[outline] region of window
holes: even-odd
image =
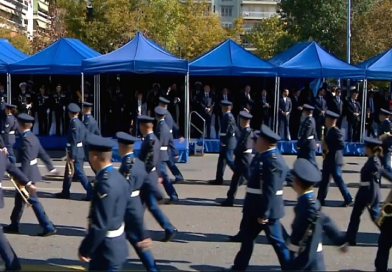
[[[232,23],[230,22],[222,22],[222,26],[226,28],[232,28]]]
[[[221,9],[221,16],[224,17],[232,17],[232,7],[222,6]]]
[[[221,0],[221,2],[232,2],[234,0]]]

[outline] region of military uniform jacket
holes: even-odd
[[[151,133],[145,136],[140,148],[139,159],[143,162],[145,163],[145,167],[147,172],[150,173],[153,169],[155,170],[159,170],[158,166],[160,161],[159,162],[160,156],[160,145],[159,138],[158,140],[152,131]]]
[[[315,199],[313,191],[310,191],[298,198],[297,204],[294,209],[295,217],[292,226],[292,233],[287,242],[287,246],[292,253],[292,260],[285,266],[291,270],[304,271],[325,271],[325,267],[322,256],[320,257],[322,253],[322,234],[325,233],[335,245],[340,246],[344,245],[345,241],[345,235],[340,231],[329,217],[321,212],[321,207],[319,202]]]
[[[50,107],[50,103],[49,96],[44,95],[40,94],[38,94],[36,98],[37,103],[38,111],[46,112]]]
[[[100,131],[98,127],[98,124],[94,117],[90,114],[85,114],[83,119],[83,123],[85,126],[87,130],[87,133],[97,135],[101,135]]]
[[[51,98],[52,98],[51,101],[52,110],[54,110],[57,112],[61,112],[65,109],[63,108],[68,104],[68,100],[64,92],[58,93],[57,92],[53,94]]]
[[[386,119],[379,125],[378,134],[380,136],[386,133],[390,133],[391,131],[391,122],[387,119]],[[384,155],[392,152],[392,136],[387,136],[382,142],[383,151]]]
[[[5,106],[7,102],[7,94],[4,89],[2,92],[0,90],[0,127],[2,130],[6,115],[5,110]]]
[[[341,130],[337,127],[335,126],[330,128],[327,132],[324,140],[328,148],[328,152],[326,155],[325,162],[332,165],[343,165],[343,150],[345,146],[345,145],[343,137]]]
[[[116,237],[109,238],[109,232],[121,229],[124,225],[123,224],[129,199],[129,184],[125,179],[111,164],[97,173],[94,187],[92,200],[89,217],[90,226],[86,235],[79,248],[79,253],[84,256],[89,257],[93,257],[97,251],[100,251],[100,256],[104,256],[109,259],[121,259],[128,255],[128,252],[122,252],[114,248],[117,244],[126,245],[125,235],[119,235]]]
[[[174,145],[173,139],[173,135],[170,132],[170,130],[168,126],[165,121],[166,120],[160,120],[155,128],[155,134],[158,139],[159,139],[160,143],[160,161],[168,161],[170,160],[169,151],[170,146],[168,145]]]
[[[40,158],[44,163],[48,170],[53,171],[54,167],[49,156],[43,148],[40,143],[37,137],[30,131],[27,131],[22,134],[22,139],[18,154],[19,156],[19,161],[21,165],[21,171],[28,177],[30,181],[34,182],[41,181],[42,177],[39,170],[37,158]]]
[[[0,176],[4,176],[5,172],[7,172],[16,180],[20,183],[20,184],[26,186],[29,181],[28,177],[21,172],[15,165],[15,164],[10,163],[7,156],[2,152],[0,152]],[[4,207],[4,203],[3,192],[0,186],[0,209]]]
[[[4,123],[4,127],[2,129],[3,138],[5,145],[13,145],[15,142],[15,134],[18,127],[18,124],[16,118],[12,114],[8,114],[6,118]]]
[[[168,126],[169,126],[170,132],[171,133],[175,134],[179,134],[179,126],[175,123],[171,114],[168,110],[167,113],[165,117],[165,120]]]
[[[311,116],[307,116],[303,121],[300,126],[298,134],[298,139],[297,146],[300,150],[300,153],[303,149],[306,152],[310,150],[316,150],[317,146],[316,143],[315,138],[317,138],[316,126],[314,118]]]
[[[82,122],[81,122],[79,118],[76,117],[71,119],[67,137],[67,149],[71,158],[75,160],[76,159],[82,159],[84,158],[84,154],[83,143],[86,137],[86,129]]]
[[[220,135],[219,134],[220,138],[221,145],[225,146],[230,149],[234,149],[236,145],[236,135],[237,129],[234,117],[231,112],[226,112],[222,117]]]
[[[259,218],[270,219],[281,219],[284,215],[283,190],[284,182],[286,178],[288,168],[283,159],[283,158],[276,148],[274,148],[261,153],[253,158],[250,168],[251,172],[244,204],[243,212],[245,214]]]
[[[240,163],[245,166],[248,167],[252,160],[253,144],[253,133],[250,127],[244,127],[246,128],[242,128],[241,133],[239,138],[235,150],[234,148],[235,161],[236,163]]]

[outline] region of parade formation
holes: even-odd
[[[248,111],[241,111],[239,115],[239,128],[231,112],[232,102],[225,100],[220,103],[222,110],[220,137],[221,150],[218,159],[215,180],[209,181],[213,186],[222,184],[226,163],[232,169],[233,174],[227,196],[221,203],[222,209],[233,206],[239,185],[246,185],[246,193],[238,234],[229,237],[229,241],[242,243],[229,271],[246,270],[251,259],[256,238],[264,231],[277,256],[282,270],[324,271],[328,262],[323,257],[323,232],[345,254],[349,246],[356,246],[356,238],[362,213],[367,208],[374,223],[380,230],[377,255],[374,264],[376,271],[387,271],[390,249],[392,245],[391,229],[392,219],[392,190],[383,204],[380,194],[381,178],[391,181],[390,160],[384,158],[392,146],[390,121],[385,118],[392,114],[383,108],[380,114],[381,124],[379,138],[364,138],[367,160],[360,171],[359,188],[354,199],[350,194],[342,177],[343,154],[344,144],[342,133],[336,124],[339,115],[326,110],[326,118],[319,143],[313,115],[314,106],[305,103],[298,138],[298,157],[291,170],[277,148],[277,142],[282,138],[263,124],[258,131],[253,131],[249,126],[252,116]],[[78,249],[79,261],[88,262],[88,270],[120,271],[129,256],[127,240],[131,244],[147,271],[159,271],[152,250],[152,240],[144,220],[144,212],[146,207],[164,231],[163,243],[171,241],[179,232],[162,211],[159,204],[165,199],[160,187],[161,183],[169,199],[166,204],[176,204],[181,199],[168,175],[166,167],[170,168],[177,179],[184,179],[174,163],[174,158],[177,154],[173,141],[173,131],[177,129],[166,108],[168,101],[160,97],[160,105],[155,108],[155,118],[140,114],[137,120],[142,139],[123,132],[117,132],[118,149],[122,159],[118,171],[111,163],[112,151],[116,144],[113,140],[101,136],[96,122],[91,113],[92,103],[82,102],[83,110],[75,103],[68,104],[69,122],[67,138],[67,159],[62,192],[55,194],[55,198],[70,199],[70,190],[74,174],[87,192],[83,200],[90,202],[87,232]],[[22,270],[22,265],[3,232],[17,234],[25,205],[31,206],[42,229],[40,236],[56,236],[56,223],[51,222],[38,198],[36,183],[42,179],[38,165],[38,159],[42,160],[51,174],[58,175],[58,171],[35,135],[31,131],[34,121],[33,117],[25,113],[13,114],[14,105],[5,104],[0,157],[0,175],[7,172],[15,187],[15,205],[10,217],[11,223],[0,231],[0,254],[7,270]],[[342,232],[322,207],[326,205],[326,200],[331,176],[344,197],[341,207],[353,207],[346,233]],[[285,228],[281,222],[285,215],[284,194],[286,183],[297,193],[291,230]],[[316,161],[316,149],[321,144],[323,151],[322,173]],[[85,159],[95,174],[93,181],[89,181],[84,170]],[[22,139],[17,152],[12,152],[17,131]],[[133,154],[134,143],[142,140],[139,156]],[[0,207],[4,207],[4,199],[0,196]],[[317,195],[312,188],[319,186]]]

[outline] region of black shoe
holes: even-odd
[[[174,180],[173,179],[172,184],[183,183],[186,181],[182,179],[183,180]]]
[[[65,194],[61,192],[60,193],[56,193],[55,196],[55,198],[62,199],[70,199],[70,195]]]
[[[7,268],[2,271],[22,271],[22,267],[20,266],[13,268]]]
[[[237,234],[238,235],[230,236],[229,237],[229,241],[232,242],[242,242],[242,238],[241,236]]]
[[[226,207],[233,207],[233,200],[228,199],[224,200],[221,204],[221,206]]]
[[[165,204],[175,204],[179,202],[179,199],[177,198],[171,198],[167,200]]]
[[[349,246],[356,246],[357,245],[356,241],[350,241],[348,242]]]
[[[85,201],[89,202],[93,199],[90,197],[84,197],[86,198],[82,198],[81,201]]]
[[[354,203],[354,201],[352,200],[348,202],[344,202],[340,207],[352,207]]]
[[[18,234],[20,233],[19,228],[19,226],[13,225],[11,224],[3,227],[3,232],[5,233],[14,234]]]
[[[55,229],[51,230],[45,230],[41,233],[38,234],[38,236],[42,237],[46,237],[55,235],[57,232],[57,230]]]
[[[208,182],[210,185],[222,185],[223,183],[223,181],[216,180],[212,180]]]
[[[177,233],[179,231],[175,228],[172,229],[174,230],[165,230],[165,237],[160,241],[163,242],[168,242],[172,240]]]
[[[320,205],[322,206],[326,206],[325,203],[325,201],[323,200],[319,200]]]

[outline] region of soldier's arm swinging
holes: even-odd
[[[344,246],[346,242],[346,239],[344,234],[340,231],[332,220],[328,215],[324,214],[322,214],[322,220],[323,230],[328,238],[337,246]]]
[[[279,183],[278,179],[280,175],[275,175],[270,173],[278,170],[275,159],[271,159],[268,164],[262,165],[263,169],[261,169],[262,177],[260,175],[260,179],[264,179],[262,183],[262,200],[263,204],[260,210],[260,214],[259,218],[268,219],[270,215],[270,213],[273,203],[272,199],[274,199],[279,188],[277,187]]]
[[[55,167],[54,167],[50,157],[46,152],[40,144],[39,149],[38,157],[44,162],[44,163],[46,167],[49,171],[51,171],[55,170]]]
[[[75,121],[71,121],[70,127],[69,130],[68,144],[69,151],[69,155],[71,159],[74,159],[74,154],[76,154],[77,144],[77,132],[77,128],[75,124]]]

